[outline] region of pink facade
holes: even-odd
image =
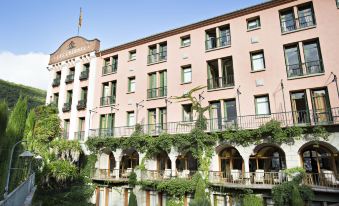
[[[115,127],[127,126],[127,111],[136,111],[136,103],[144,100],[138,114],[138,123],[148,124],[147,109],[166,107],[165,98],[147,100],[147,89],[149,89],[149,82],[147,74],[167,69],[167,98],[173,96],[179,96],[197,86],[207,85],[207,61],[227,57],[233,57],[234,86],[203,92],[203,105],[207,105],[211,101],[237,98],[237,88],[241,87],[239,98],[241,111],[239,111],[239,102],[237,102],[237,114],[242,116],[249,115],[255,115],[255,96],[265,94],[269,96],[271,113],[284,112],[283,98],[281,88],[281,79],[284,85],[286,111],[292,111],[290,96],[291,91],[306,90],[308,106],[312,110],[310,89],[321,88],[327,88],[331,107],[339,107],[339,102],[335,84],[328,82],[334,78],[330,73],[338,74],[339,70],[336,61],[337,55],[335,51],[338,44],[339,29],[335,25],[339,25],[339,11],[332,0],[322,1],[294,1],[285,4],[218,23],[181,33],[172,36],[101,56],[97,66],[97,78],[95,92],[95,104],[98,114],[93,116],[92,129],[99,128],[99,115],[111,113],[111,107],[100,107],[100,100],[103,82],[117,81],[116,106],[119,110],[112,110],[115,115]],[[325,72],[294,78],[288,78],[286,68],[284,53],[284,45],[318,38]],[[316,25],[282,35],[279,11],[284,9],[293,7],[295,14],[298,6],[307,2],[313,3],[314,13]],[[231,41],[231,46],[209,51],[205,50],[205,31],[218,26],[230,25]],[[167,61],[151,65],[147,65],[148,46],[162,42],[167,42]],[[173,122],[182,121],[182,104],[171,99],[172,103],[167,105],[167,122]],[[251,65],[250,52],[263,50],[265,58],[265,70],[258,72],[251,71]],[[103,59],[118,55],[118,65],[117,72],[113,74],[102,76]],[[181,68],[186,65],[191,65],[192,71],[192,83],[181,84]],[[259,16],[261,25],[259,29],[248,31],[247,26],[247,19]],[[135,93],[128,93],[128,77],[136,77],[136,88]],[[182,37],[189,35],[191,39],[191,46],[181,47],[180,41]],[[136,50],[136,60],[128,61],[130,50]],[[300,50],[301,62],[305,63],[302,46]],[[260,81],[263,86],[256,86],[256,81]]]

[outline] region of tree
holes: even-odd
[[[196,178],[197,183],[196,184],[194,200],[190,202],[189,206],[211,206],[211,204],[208,197],[205,192],[206,188],[205,182],[199,173]]]
[[[136,196],[133,191],[132,189],[129,197],[129,199],[128,206],[137,206],[138,205],[137,202]]]
[[[7,173],[6,168],[7,170],[8,161],[8,157],[9,151],[7,145],[6,134],[6,130],[8,119],[8,107],[6,102],[5,101],[1,101],[0,104],[0,163],[1,161],[0,168],[0,191],[2,191],[4,190],[4,186],[5,180]]]
[[[245,196],[244,194],[243,202],[243,206],[262,206],[264,205],[263,200],[262,198],[257,196],[253,194],[246,194]]]

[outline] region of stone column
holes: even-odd
[[[171,151],[168,155],[171,161],[172,177],[175,177],[176,175],[176,161],[178,154],[178,153],[172,146]]]
[[[120,175],[120,164],[122,157],[122,151],[121,149],[117,149],[117,150],[113,152],[115,160],[115,175],[116,179],[119,179]]]

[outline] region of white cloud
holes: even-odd
[[[42,89],[47,90],[49,81],[49,74],[46,68],[47,64],[48,66],[49,55],[41,53],[33,53],[23,54],[17,55],[10,52],[0,52],[0,79],[34,87]]]

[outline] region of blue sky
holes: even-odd
[[[223,14],[260,3],[266,0],[142,0],[64,0],[0,0],[0,79],[45,89],[51,84],[49,74],[46,69],[49,58],[49,54],[54,52],[65,40],[77,34],[77,28],[80,6],[83,10],[83,24],[80,35],[88,39],[97,38],[101,40],[101,49],[107,48],[171,29]]]
[[[128,1],[108,0],[56,0],[52,1],[42,0],[1,0],[0,15],[1,34],[0,43],[0,52],[5,51],[9,51],[18,54],[24,54],[30,52],[41,52],[47,54],[52,52],[66,39],[76,34],[80,5],[83,9],[83,26],[80,34],[87,38],[99,38],[103,49],[112,46],[173,28],[185,25],[259,3],[265,0],[165,0],[161,1],[157,0],[132,0]]]

